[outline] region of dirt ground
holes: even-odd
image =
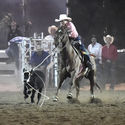
[[[95,91],[96,99],[95,103],[90,103],[90,94],[88,90],[82,90],[80,91],[79,102],[74,99],[72,101],[68,101],[66,98],[67,91],[65,90],[61,90],[59,96],[60,97],[58,102],[52,102],[55,91],[56,90],[52,89],[47,90],[46,94],[51,99],[45,101],[41,107],[34,104],[26,103],[23,98],[23,90],[18,88],[17,91],[6,91],[0,92],[0,125],[125,125],[125,91],[123,90],[108,91],[108,90],[101,93],[99,91]],[[43,101],[42,97],[40,104],[40,106]],[[28,99],[27,102],[30,102],[30,99]]]

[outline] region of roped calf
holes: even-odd
[[[34,70],[34,71],[32,70],[30,71],[28,71],[24,72],[24,92],[23,90],[24,95],[24,99],[27,99],[30,95],[31,99],[31,103],[35,103],[34,99],[36,91],[38,91],[37,98],[38,99],[37,102],[38,105],[41,97],[41,94],[43,87],[44,89],[45,76],[43,72],[39,70]]]

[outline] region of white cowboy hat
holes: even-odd
[[[72,19],[65,14],[60,14],[59,19],[55,19],[55,22],[59,22],[65,20],[71,21]]]
[[[110,38],[111,39],[110,42],[111,45],[114,41],[114,37],[110,35],[105,36],[103,38],[105,43],[107,43],[107,38]]]

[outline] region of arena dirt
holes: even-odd
[[[61,90],[59,97],[60,97],[58,102],[53,102],[53,96],[56,90],[50,89],[46,92],[48,97],[49,95],[50,99],[45,101],[42,107],[38,106],[34,104],[30,104],[30,99],[27,100],[28,103],[24,102],[22,89],[19,90],[21,91],[13,92],[0,92],[0,125],[125,125],[125,91],[104,91],[101,93],[97,90],[95,94],[96,96],[96,100],[94,103],[90,103],[90,95],[89,91],[87,91],[81,90],[80,92],[79,101],[76,101],[75,99],[71,101],[67,101],[66,97],[67,91],[65,90]],[[43,100],[42,98],[40,104],[41,104]]]

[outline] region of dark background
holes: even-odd
[[[48,32],[48,26],[55,24],[54,20],[59,17],[59,14],[64,13],[66,13],[66,0],[24,0],[25,2],[24,11],[25,9],[25,17],[23,17],[23,12],[22,14],[23,9],[22,4],[22,0],[0,0],[0,20],[2,20],[7,13],[12,13],[13,17],[19,25],[21,30],[23,31],[24,23],[26,20],[30,19],[32,23],[32,35],[35,32],[39,33],[43,32],[45,36]],[[7,27],[3,27],[5,28],[0,28],[0,49],[6,49],[8,45],[7,44]],[[56,25],[58,25],[57,23]]]
[[[125,35],[125,1],[123,0],[69,0],[69,4],[66,4],[66,0],[25,0],[25,8],[24,6],[25,13],[25,17],[23,17],[22,12],[23,8],[22,7],[22,0],[3,0],[5,1],[0,1],[0,21],[8,12],[13,14],[13,16],[22,29],[23,31],[24,21],[28,20],[29,18],[32,22],[32,35],[34,31],[35,32],[39,33],[43,31],[45,36],[47,33],[47,27],[53,24],[57,25],[59,25],[54,22],[55,18],[58,18],[59,14],[64,13],[66,13],[66,7],[70,8],[69,9],[69,16],[72,17],[73,21],[76,26],[79,33],[82,37],[85,45],[87,46],[90,42],[90,39],[92,35],[93,34],[97,35],[98,41],[102,44],[104,44],[103,39],[103,35],[109,34],[114,36],[115,40],[114,44],[120,49],[124,48],[125,46],[125,41],[124,43]],[[7,42],[6,38],[7,32],[0,31],[0,49],[3,49],[7,47]]]
[[[72,17],[75,24],[81,36],[85,39],[84,42],[84,43],[88,45],[90,42],[90,38],[94,33],[97,37],[99,42],[103,44],[104,44],[103,39],[103,35],[109,34],[114,36],[115,37],[115,41],[114,44],[116,44],[118,48],[124,48],[125,46],[125,40],[124,42],[125,36],[125,1],[123,0],[69,0],[69,4],[67,5],[69,8],[69,15]]]

